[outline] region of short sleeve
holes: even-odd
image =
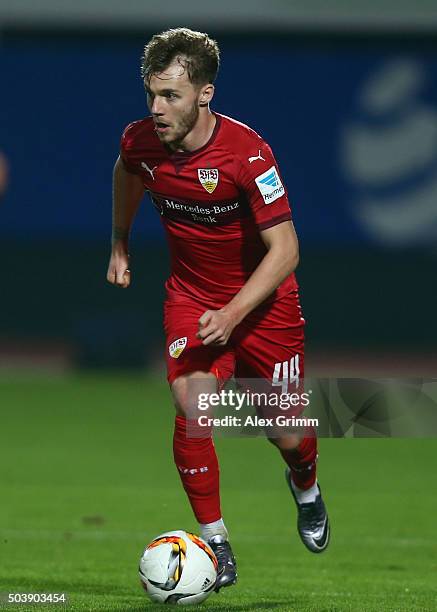
[[[239,155],[240,169],[237,180],[239,189],[244,192],[248,201],[256,223],[261,231],[287,220],[291,220],[291,212],[286,189],[270,146],[260,138],[250,150],[246,149],[246,155]]]
[[[131,124],[126,127],[121,137],[120,146],[120,157],[126,170],[131,173],[136,174],[141,174],[141,169],[138,163],[138,156],[134,144],[134,128],[135,124]]]

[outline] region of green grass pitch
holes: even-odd
[[[173,411],[165,382],[148,377],[109,374],[100,376],[79,376],[65,379],[0,381],[1,421],[0,467],[0,592],[67,592],[69,606],[4,606],[9,610],[91,610],[131,612],[161,608],[150,603],[139,585],[137,570],[139,556],[150,539],[167,529],[197,529],[172,461],[171,442]],[[217,439],[221,468],[223,510],[239,565],[239,584],[217,595],[213,594],[201,608],[206,610],[317,611],[414,611],[437,610],[437,461],[435,440],[320,440],[319,476],[332,522],[332,542],[327,552],[319,556],[306,551],[297,535],[295,509],[284,481],[282,461],[276,450],[263,439]]]

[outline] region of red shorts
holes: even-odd
[[[199,327],[199,318],[208,308],[193,300],[181,298],[181,301],[167,300],[164,305],[164,327],[166,335],[166,355],[168,378],[170,385],[179,376],[196,371],[213,372],[221,384],[233,376],[237,379],[258,379],[275,380],[279,383],[294,376],[303,379],[304,371],[304,325],[297,290],[273,302],[263,304],[250,313],[233,331],[226,346],[205,346],[196,337]]]

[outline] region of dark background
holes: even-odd
[[[431,358],[436,341],[435,315],[437,303],[435,285],[437,221],[437,93],[437,45],[431,35],[366,31],[354,36],[337,32],[228,32],[209,30],[219,41],[223,59],[212,108],[251,125],[271,144],[288,188],[301,245],[301,262],[298,272],[310,351],[331,357],[335,354],[401,354],[412,362],[419,357]],[[111,173],[124,125],[148,114],[138,69],[143,46],[153,32],[38,29],[6,28],[0,43],[0,71],[2,75],[0,146],[10,165],[9,185],[0,203],[0,259],[2,266],[0,313],[0,358],[3,363],[49,363],[84,367],[156,365],[162,357],[161,313],[168,259],[159,219],[146,195],[135,226],[132,247],[133,286],[124,292],[106,284],[111,218]]]

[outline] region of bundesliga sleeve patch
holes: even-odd
[[[255,178],[256,185],[257,185],[260,192],[263,197],[265,204],[270,204],[283,195],[284,195],[285,191],[275,166],[272,166],[271,168],[262,174]]]

